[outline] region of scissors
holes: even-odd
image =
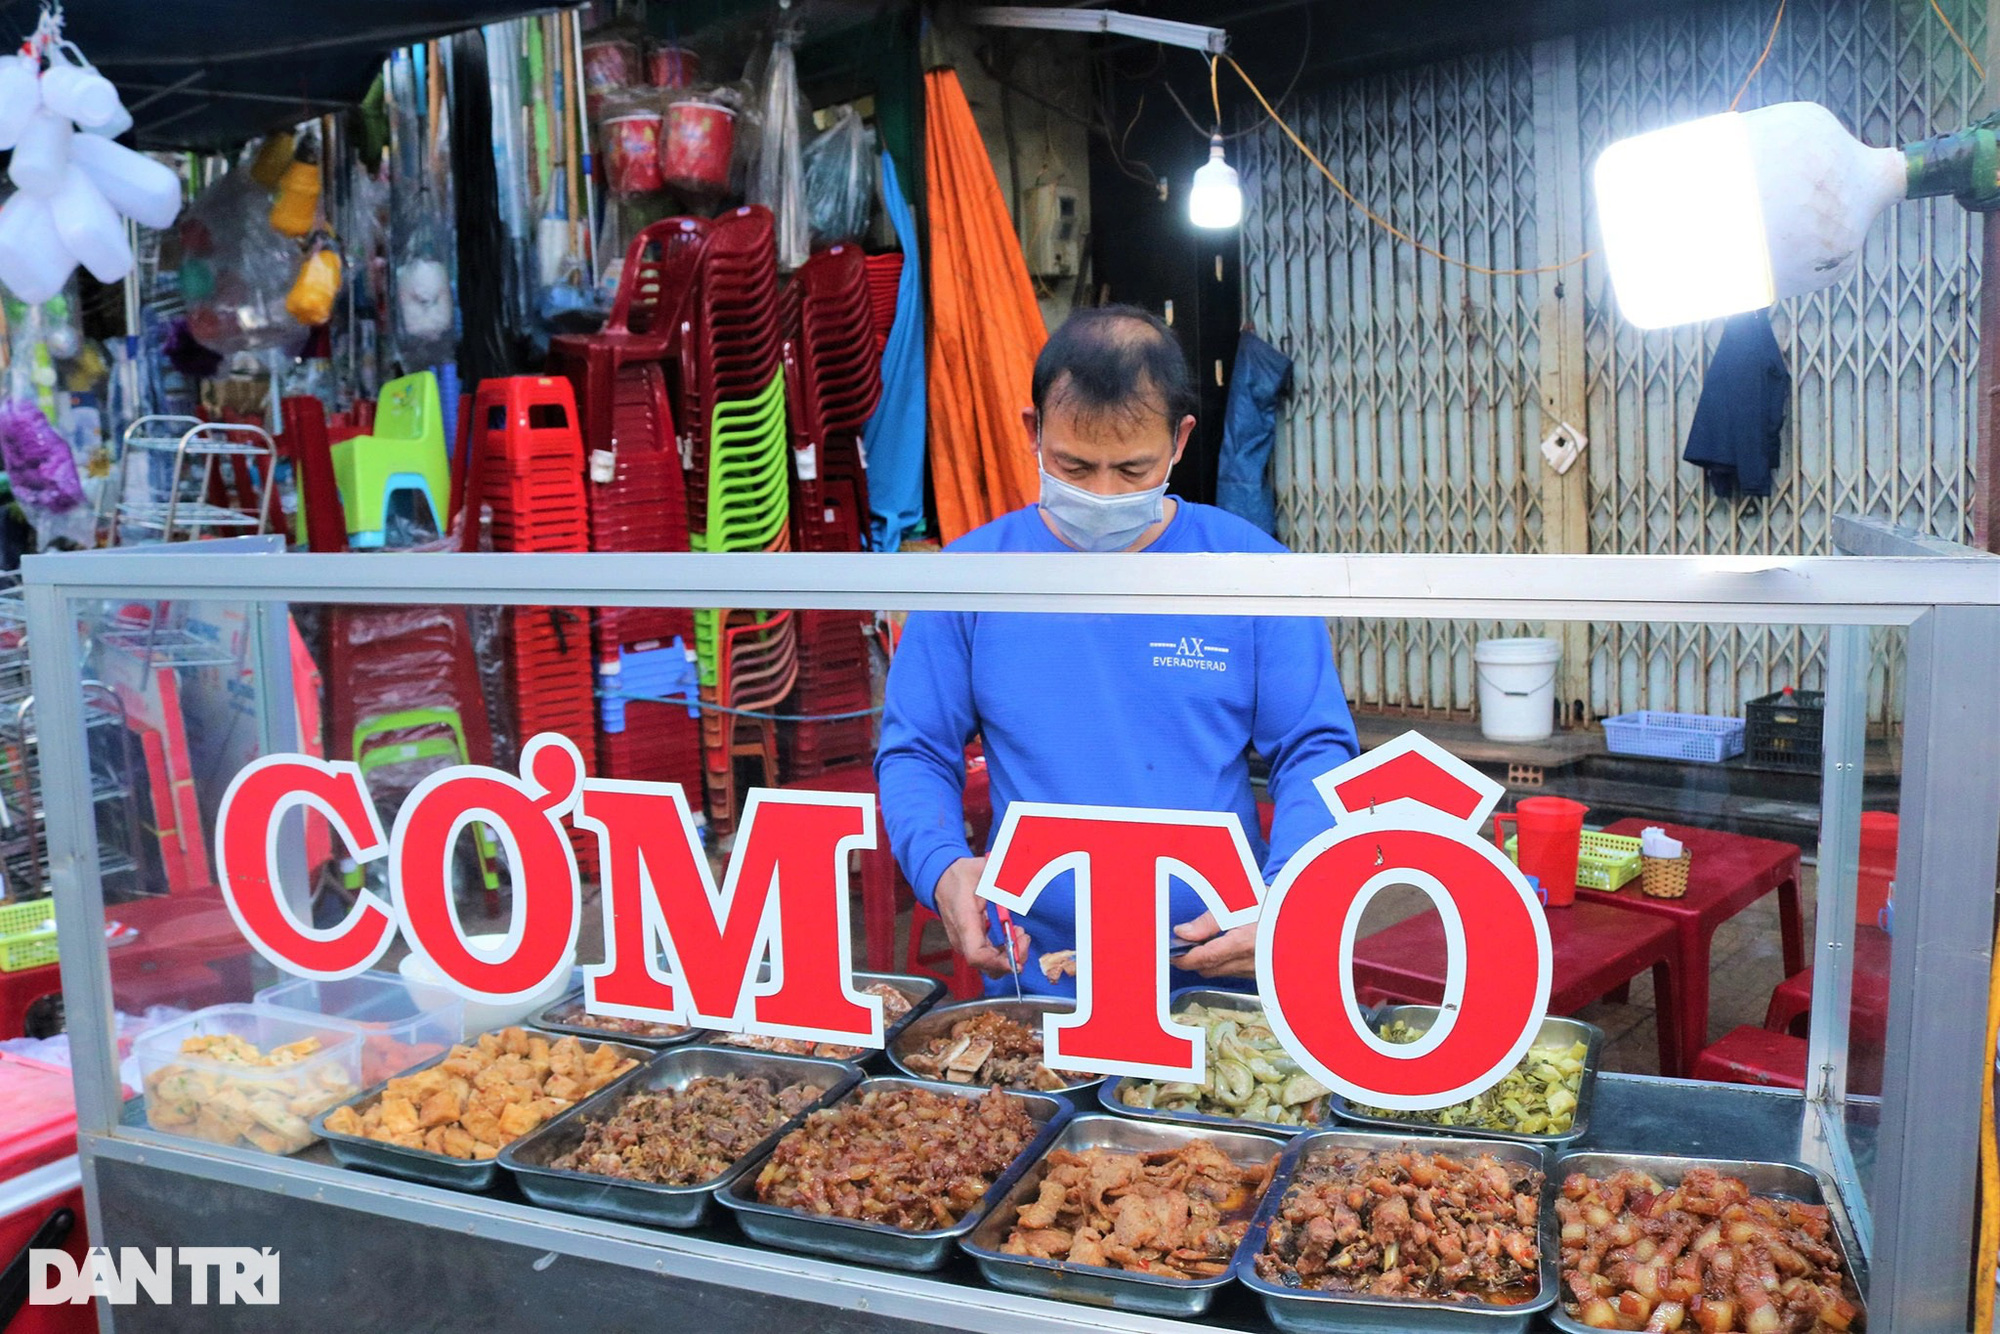
[[[1002,947],[1007,957],[1017,1001],[1023,999],[1020,975],[1020,952],[1015,942],[1013,922],[1009,910],[1004,906],[996,905],[1002,938]]]

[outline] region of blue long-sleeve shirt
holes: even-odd
[[[918,612],[910,615],[889,675],[876,772],[884,819],[896,859],[921,902],[934,907],[937,882],[952,862],[971,855],[963,822],[964,749],[976,734],[984,740],[996,834],[1013,800],[1235,812],[1269,881],[1299,847],[1331,826],[1332,817],[1310,782],[1358,753],[1355,730],[1332,657],[1328,627],[1317,617]],[[1014,920],[1032,939],[1020,982],[1027,991],[1073,996],[1073,976],[1050,982],[1034,963],[1043,954],[1075,948],[1074,876],[1065,873],[1044,888],[1031,914]],[[1284,547],[1226,511],[1181,500],[1171,522],[1145,552],[1277,552]],[[1033,504],[976,529],[949,546],[951,552],[1047,552],[1088,559],[1059,542]],[[1268,848],[1260,834],[1246,753],[1252,747],[1269,761],[1274,820]],[[1207,910],[1192,888],[1173,883],[1169,919],[1177,925]],[[1216,985],[1198,974],[1175,970],[1172,986]],[[1011,980],[990,980],[988,991],[1012,993]],[[989,905],[989,935],[998,943],[997,911]]]

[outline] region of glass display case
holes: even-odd
[[[1817,824],[1746,898],[1779,903],[1785,957],[1735,959],[1764,985],[1790,984],[1807,1049],[1804,1092],[1684,1079],[1710,1037],[1709,963],[1716,922],[1662,909],[1635,930],[1622,977],[1596,956],[1570,978],[1573,1001],[1653,985],[1659,1072],[1598,1074],[1588,1130],[1568,1150],[1775,1161],[1807,1167],[1823,1182],[1878,1330],[1963,1328],[1971,1264],[1980,1088],[2000,814],[2000,560],[1847,521],[1839,555],[1811,558],[1448,556],[295,555],[129,550],[29,558],[20,617],[32,652],[34,730],[92,1240],[106,1245],[275,1245],[285,1260],[283,1291],[322,1328],[419,1321],[524,1329],[522,1312],[558,1299],[608,1328],[674,1312],[720,1329],[763,1330],[788,1319],[816,1329],[1145,1330],[1266,1327],[1270,1316],[1246,1286],[1230,1286],[1199,1317],[1177,1320],[995,1289],[964,1256],[922,1274],[769,1248],[714,1215],[693,1230],[659,1229],[537,1206],[508,1183],[474,1192],[343,1167],[321,1144],[280,1155],[149,1125],[139,1099],[147,1079],[120,1033],[150,1010],[249,1004],[285,979],[248,946],[216,870],[214,815],[230,777],[261,756],[327,747],[362,771],[387,823],[427,760],[509,763],[523,741],[487,702],[537,688],[496,672],[497,648],[531,629],[568,648],[580,608],[692,608],[691,630],[751,628],[733,713],[688,711],[694,684],[676,663],[590,704],[599,733],[642,731],[666,709],[682,728],[726,727],[727,782],[758,782],[764,756],[813,742],[763,720],[756,652],[779,612],[945,610],[1216,624],[1243,617],[1356,618],[1449,619],[1553,629],[1576,623],[1786,626],[1824,635],[1821,756],[1781,788],[1691,767],[1676,805],[1693,823],[1751,838],[1779,819]],[[292,916],[308,929],[332,926],[377,871],[343,859],[323,818],[297,810],[278,828],[273,865]],[[510,856],[476,829],[460,840],[453,866],[462,928],[506,932],[513,912]],[[1898,813],[1893,916],[1863,895],[1863,814],[1874,805]],[[1621,814],[1660,823],[1609,776],[1591,801],[1593,825]],[[1424,1001],[1401,977],[1387,962],[1375,976],[1377,1000]],[[1900,667],[1888,681],[1873,666],[1880,636],[1900,636]],[[1606,911],[1580,876],[1579,905],[1562,930]],[[584,676],[606,684],[583,639]],[[1369,719],[1362,740],[1401,730]],[[1044,688],[1064,689],[1059,652]],[[578,953],[602,949],[587,921]],[[737,621],[706,608],[758,608]]]

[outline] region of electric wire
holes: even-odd
[[[1930,6],[1944,26],[1946,30],[1982,81],[1987,77],[1983,64],[1974,54],[1969,45],[1955,27],[1937,0],[1930,0]]]
[[[1580,265],[1595,252],[1586,251],[1561,263],[1523,268],[1498,268],[1481,265],[1451,256],[1405,232],[1367,206],[1337,177],[1278,113],[1254,81],[1233,57],[1225,55],[1218,58],[1227,61],[1269,117],[1284,133],[1291,142],[1326,179],[1342,197],[1369,221],[1396,239],[1439,262],[1484,276],[1495,277],[1529,276],[1562,271]],[[1218,74],[1217,58],[1211,57],[1211,82],[1219,109],[1219,90],[1215,87]]]
[[[1729,111],[1735,111],[1770,54],[1781,26],[1785,11],[1787,0],[1779,0],[1767,40],[1761,53],[1745,77],[1736,94],[1729,104]],[[1934,7],[1937,0],[1932,0]]]
[[[1300,4],[1304,20],[1300,60],[1284,90],[1275,101],[1275,105],[1281,108],[1285,106],[1298,86],[1310,58],[1312,34],[1312,10],[1310,4]],[[1160,82],[1171,99],[1197,134],[1205,141],[1210,139],[1212,131],[1203,129],[1200,123],[1178,94],[1169,80],[1162,78]],[[1256,132],[1262,126],[1252,125],[1220,136],[1227,142],[1232,142]],[[1219,130],[1219,104],[1217,110]]]

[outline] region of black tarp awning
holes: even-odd
[[[135,120],[136,143],[153,148],[227,148],[252,136],[359,102],[391,49],[552,7],[542,0],[315,0],[71,0],[65,6],[65,33],[118,87]],[[35,28],[39,0],[0,0],[0,36],[16,43]]]

